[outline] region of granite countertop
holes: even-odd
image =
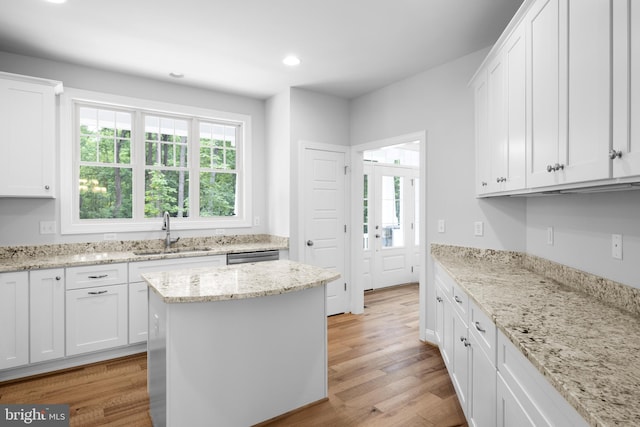
[[[211,256],[245,252],[288,249],[288,239],[265,235],[244,235],[240,236],[225,236],[205,238],[187,238],[181,239],[168,250],[163,249],[164,240],[120,241],[50,245],[28,246],[0,247],[0,272],[20,271],[38,269],[55,268],[151,260],[183,258],[198,256]]]
[[[564,283],[549,277],[557,277],[557,271],[571,269],[536,257],[509,252],[474,250],[441,245],[432,245],[432,256],[468,294],[471,299],[488,315],[508,338],[592,426],[640,425],[640,317],[637,312],[640,290],[576,271],[564,275],[567,279]],[[623,297],[619,305],[615,304],[614,297]],[[604,296],[602,288],[610,289]]]
[[[162,298],[165,303],[207,302],[259,297],[274,295],[297,291],[323,285],[339,278],[340,274],[334,271],[286,260],[280,260],[215,267],[197,268],[178,270],[168,272],[150,273],[142,275],[152,290]]]

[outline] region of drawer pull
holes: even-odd
[[[456,295],[457,296],[454,296],[455,301],[460,304],[462,304],[463,301]]]
[[[91,275],[87,277],[90,279],[100,279],[108,277],[108,274],[102,274],[100,275]]]
[[[107,290],[103,290],[101,291],[92,291],[88,292],[88,294],[93,295],[99,295],[104,294],[108,292]]]
[[[487,331],[485,329],[481,327],[479,322],[477,321],[476,320],[475,325],[476,328],[479,332],[484,333]]]

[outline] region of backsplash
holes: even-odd
[[[152,240],[109,241],[82,243],[58,244],[44,245],[12,246],[0,247],[0,259],[32,258],[102,252],[127,252],[147,250],[161,250],[165,243],[164,239],[154,239]],[[263,242],[269,242],[288,247],[288,238],[263,234],[256,235],[234,235],[181,238],[171,246],[176,249],[200,247],[219,246],[234,244],[245,244]]]
[[[640,290],[630,286],[620,283],[567,266],[532,255],[517,252],[437,244],[433,243],[431,247],[431,253],[436,257],[453,257],[461,260],[466,259],[485,263],[508,264],[523,268],[539,275],[587,294],[606,304],[619,308],[640,317]]]

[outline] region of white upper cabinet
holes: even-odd
[[[485,119],[486,123],[476,125],[478,177],[477,195],[515,194],[557,190],[568,191],[589,187],[637,182],[640,175],[640,109],[640,84],[633,84],[640,74],[640,10],[631,0],[526,0],[473,79],[477,109],[486,109],[484,113],[476,110],[476,120]],[[480,89],[486,80],[486,101],[482,101]]]
[[[567,37],[566,41],[561,38],[561,119],[562,129],[561,143],[560,164],[564,164],[564,181],[570,183],[610,178],[611,163],[609,152],[611,145],[611,66],[612,62],[611,41],[611,20],[612,0],[561,0],[561,35]],[[566,104],[562,99],[565,93],[568,98]],[[567,53],[562,52],[566,47]]]
[[[576,183],[610,178],[610,167],[609,150],[611,143],[610,129],[611,105],[611,11],[610,2],[601,0],[549,0],[537,2],[531,9],[525,21],[529,38],[529,66],[528,97],[530,105],[527,152],[528,156],[528,185],[533,188],[561,184]]]
[[[56,153],[55,112],[56,94],[62,91],[62,83],[4,73],[0,73],[0,133],[2,140],[3,154],[0,158],[0,197],[55,197],[55,171]]]
[[[614,103],[613,126],[613,141],[611,153],[614,179],[640,175],[640,9],[634,0],[614,1],[613,16],[613,57],[614,61],[613,70],[613,97]]]
[[[527,167],[527,182],[530,187],[534,187],[555,184],[560,182],[562,171],[555,173],[561,162],[559,158],[560,148],[560,65],[559,50],[560,44],[559,35],[560,31],[559,0],[546,0],[535,3],[524,21],[528,38],[528,68],[527,95],[529,111],[528,116]]]

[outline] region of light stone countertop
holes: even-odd
[[[187,238],[181,239],[168,250],[163,249],[164,240],[119,241],[50,245],[0,247],[0,273],[6,272],[91,265],[164,259],[172,259],[199,256],[211,256],[245,252],[288,249],[288,239],[264,235],[245,235],[241,236],[225,236],[206,238]]]
[[[340,274],[334,271],[309,265],[286,260],[280,260],[215,267],[196,268],[154,273],[149,273],[142,275],[152,290],[162,298],[165,303],[176,303],[207,302],[260,297],[287,293],[324,285],[339,278]]]
[[[578,283],[561,283],[548,277],[555,275],[554,270],[567,268],[539,258],[511,252],[472,250],[441,245],[432,245],[432,256],[468,294],[471,299],[489,316],[506,336],[592,426],[617,426],[640,425],[640,317],[635,313],[615,306],[594,288]],[[630,299],[637,303],[639,291],[621,284],[606,283],[600,287],[609,286],[613,290],[606,294],[621,295],[626,301],[620,301],[620,307],[628,308]],[[594,277],[593,283],[605,283],[605,279]],[[585,273],[573,273],[574,278]]]

